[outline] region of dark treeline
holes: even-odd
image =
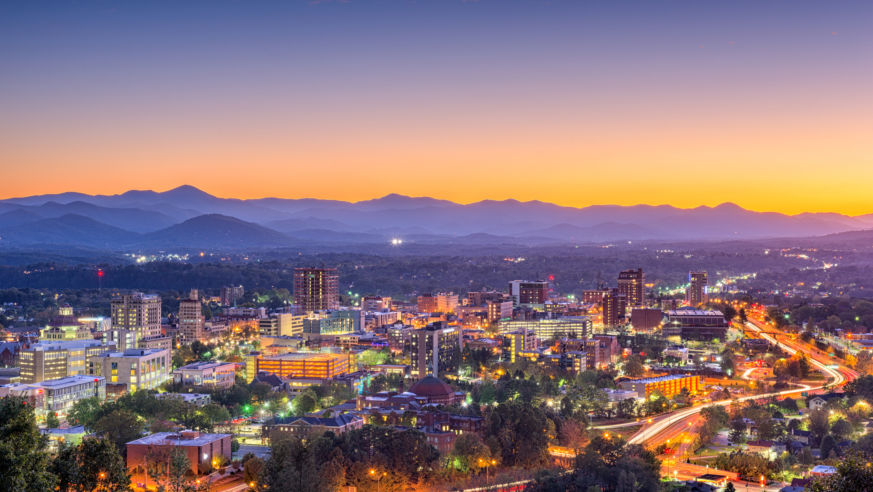
[[[381,256],[345,253],[291,256],[264,261],[230,262],[155,262],[139,265],[102,264],[76,265],[46,262],[24,266],[0,266],[0,288],[109,289],[133,289],[161,291],[197,288],[205,290],[240,284],[249,290],[292,289],[292,269],[301,266],[330,266],[339,268],[341,290],[363,294],[389,295],[403,297],[436,290],[453,290],[460,293],[487,288],[503,289],[512,279],[544,279],[554,275],[554,285],[559,292],[572,293],[601,285],[614,286],[618,271],[641,266],[655,287],[674,287],[685,282],[688,270],[701,269],[728,274],[753,271],[786,270],[799,265],[797,260],[764,255],[760,253],[721,253],[701,251],[686,253],[659,253],[655,251],[589,247],[547,255],[540,253],[524,256],[524,261],[510,261],[503,256]],[[97,276],[98,267],[105,272],[101,280]]]

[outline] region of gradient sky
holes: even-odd
[[[71,191],[112,194],[131,189],[168,189],[187,182],[216,195],[242,198],[272,196],[362,200],[394,192],[469,202],[487,198],[537,199],[567,205],[661,203],[690,207],[732,201],[750,209],[786,212],[831,211],[852,214],[873,213],[873,1],[574,1],[454,0],[314,2],[310,1],[0,1],[0,197]]]

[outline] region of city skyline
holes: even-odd
[[[136,5],[70,4],[46,10],[33,3],[0,6],[0,42],[6,46],[4,76],[0,78],[0,153],[7,171],[0,193],[4,197],[75,191],[106,195],[130,189],[168,189],[186,182],[219,196],[317,198],[359,201],[395,193],[468,203],[486,199],[540,200],[567,206],[665,204],[686,208],[732,202],[751,210],[787,213],[834,212],[855,215],[873,212],[871,146],[873,139],[873,35],[869,28],[873,5],[851,1],[836,9],[814,2],[713,4],[626,2],[606,5],[484,1],[448,3],[359,2],[267,3],[254,6],[228,2]]]

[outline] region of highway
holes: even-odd
[[[687,420],[699,413],[702,409],[713,406],[727,406],[735,401],[739,402],[777,397],[784,397],[834,386],[839,386],[857,377],[857,373],[848,368],[840,366],[837,370],[828,366],[832,364],[825,364],[818,359],[823,356],[812,351],[807,352],[811,364],[828,377],[830,381],[817,386],[803,385],[799,387],[777,392],[747,396],[735,399],[728,399],[679,410],[659,419],[638,432],[627,441],[632,444],[649,444],[661,434],[669,433],[672,427],[678,427],[672,430],[682,432],[688,425]],[[757,333],[763,338],[790,354],[795,354],[800,349],[781,341],[771,334],[765,331],[753,321],[746,323],[747,328]]]

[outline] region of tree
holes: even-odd
[[[115,410],[99,419],[93,426],[95,434],[105,437],[115,444],[116,448],[123,453],[126,451],[126,443],[140,438],[144,429],[144,423],[140,420],[138,416],[126,410]]]
[[[164,490],[170,492],[188,492],[192,487],[188,475],[190,471],[191,464],[184,449],[176,446],[171,447],[153,448],[146,453],[146,474],[158,486],[158,490]]]
[[[641,376],[645,373],[645,369],[642,358],[638,355],[634,354],[634,355],[629,356],[624,365],[624,373],[631,377],[637,377]]]
[[[741,322],[744,324],[748,321],[748,317],[745,308],[741,308],[738,314]]]
[[[730,422],[730,426],[729,441],[734,445],[743,443],[746,439],[746,425],[743,419],[740,415],[736,415]]]
[[[90,429],[99,416],[101,404],[100,400],[96,397],[90,397],[78,401],[74,403],[67,416],[68,422],[84,426],[88,429]]]
[[[255,484],[261,480],[261,475],[265,467],[265,463],[262,459],[257,457],[250,453],[243,457],[243,475],[245,483],[249,484],[254,482]]]
[[[813,492],[853,492],[871,489],[869,484],[873,484],[873,469],[868,465],[868,461],[864,457],[855,455],[847,457],[839,461],[836,466],[836,473],[832,475],[815,480],[809,485],[809,489]]]
[[[58,490],[63,491],[73,490],[79,479],[78,447],[61,442],[59,445],[57,456],[52,460],[51,467],[51,471],[57,478]]]
[[[537,480],[530,489],[534,491],[547,490],[610,490],[626,492],[635,491],[644,491],[653,492],[659,490],[659,477],[660,463],[652,452],[638,445],[628,445],[622,439],[610,439],[597,436],[587,445],[582,453],[578,455],[572,473],[558,477],[548,477],[544,480]]]
[[[57,481],[55,476],[50,472],[50,460],[46,448],[46,438],[41,435],[36,424],[33,407],[22,398],[5,397],[0,399],[0,472],[3,478],[0,482],[0,491],[40,492],[54,489]]]
[[[732,482],[728,482],[727,486],[725,487],[724,492],[736,492],[735,486],[734,486]]]
[[[737,312],[735,308],[730,304],[726,304],[722,309],[725,320],[729,322],[737,316]]]
[[[292,438],[282,440],[272,443],[270,458],[266,462],[261,464],[263,469],[259,475],[267,489],[294,492],[316,492],[330,489],[329,482],[336,472],[332,467],[324,467],[325,463],[318,462],[315,443],[308,445],[301,439]],[[250,482],[256,480],[253,476],[247,475],[246,480]],[[256,460],[261,461],[253,457],[244,463]],[[331,442],[329,448],[336,444]]]
[[[508,466],[534,467],[540,464],[545,460],[548,441],[546,434],[547,425],[547,419],[543,411],[530,405],[514,401],[500,404],[489,411],[486,417],[484,435],[487,442],[490,437],[496,445],[491,450],[493,454],[500,456],[499,461]]]
[[[836,439],[840,440],[848,438],[852,433],[852,426],[849,422],[842,418],[840,418],[831,425],[831,432]]]
[[[50,429],[55,429],[60,426],[60,422],[56,412],[52,411],[46,414],[45,423],[46,427]]]
[[[471,433],[466,433],[458,437],[455,442],[453,450],[449,458],[449,462],[454,469],[466,473],[475,469],[490,465],[491,457],[490,450],[478,435]]]
[[[809,429],[815,440],[821,440],[828,432],[830,428],[829,419],[829,414],[827,410],[819,409],[812,410],[808,413],[809,425]]]
[[[80,492],[86,492],[94,490],[103,490],[117,492],[129,490],[130,481],[123,458],[110,440],[99,438],[85,438],[76,449],[76,454],[78,474],[75,489]]]

